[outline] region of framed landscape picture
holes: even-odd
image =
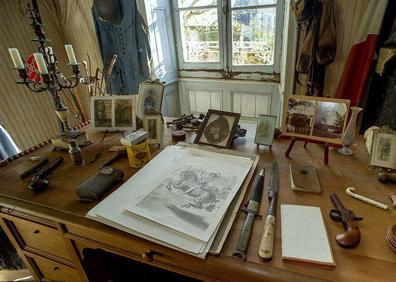
[[[259,145],[260,144],[261,145],[272,146],[276,126],[277,116],[265,115],[259,115],[257,121],[257,125],[256,129],[255,140],[254,142]]]
[[[396,169],[396,134],[378,131],[374,132],[370,162],[370,166],[375,166],[392,169]]]
[[[117,130],[125,131],[136,130],[136,117],[135,108],[136,104],[135,102],[136,96],[130,95],[120,95],[118,96],[103,96],[91,97],[91,102],[90,106],[91,114],[91,120],[93,128],[104,131],[119,131]]]
[[[286,136],[292,136],[331,143],[334,144],[342,144],[343,135],[346,125],[349,108],[349,100],[345,99],[336,99],[320,97],[316,97],[295,95],[291,95],[286,97],[284,104],[284,115],[282,125],[282,134]]]
[[[198,143],[202,144],[211,145],[217,147],[226,148],[230,148],[234,137],[236,128],[240,117],[240,113],[227,112],[209,109],[207,113],[203,122],[203,123],[198,132],[194,143]]]

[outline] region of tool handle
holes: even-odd
[[[114,54],[109,65],[108,71],[107,72],[107,76],[111,76],[114,66],[115,63],[117,59],[117,55],[115,54]]]
[[[58,157],[50,163],[48,167],[44,169],[40,172],[38,173],[37,177],[42,179],[51,174],[55,169],[57,167],[64,161],[63,157]]]
[[[265,222],[264,231],[261,240],[259,250],[259,256],[264,259],[268,260],[272,259],[273,253],[273,248],[275,232],[275,216],[271,215],[268,215]]]
[[[243,227],[241,231],[240,237],[238,243],[236,250],[233,255],[235,256],[239,256],[241,258],[245,260],[246,258],[246,253],[250,239],[255,215],[252,213],[248,213]]]
[[[23,179],[34,173],[39,169],[45,164],[48,162],[48,158],[44,158],[32,166],[32,167],[20,174],[20,178]]]

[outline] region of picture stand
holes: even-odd
[[[329,143],[327,142],[312,140],[304,138],[296,137],[291,137],[291,141],[289,146],[285,153],[285,157],[287,157],[288,158],[291,151],[296,141],[304,141],[304,149],[306,149],[307,143],[310,142],[310,143],[323,144],[324,146],[324,163],[327,167],[329,160],[329,147],[331,146],[336,147],[340,147],[340,145],[334,144]]]
[[[122,135],[124,137],[125,137],[124,134],[125,131],[123,130],[105,130],[103,133],[103,135],[99,143],[102,143],[106,137],[107,134],[110,133],[118,133]]]

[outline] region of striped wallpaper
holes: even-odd
[[[12,69],[12,62],[8,52],[9,47],[17,47],[24,59],[37,50],[37,45],[30,40],[34,38],[29,20],[25,14],[25,7],[29,0],[0,0],[0,89],[0,122],[10,134],[20,149],[24,149],[49,138],[57,133],[57,123],[50,94],[45,92],[37,94],[30,91],[24,86],[16,84],[17,74]],[[102,64],[97,44],[91,12],[92,0],[38,0],[45,31],[47,38],[51,40],[50,44],[58,58],[60,70],[69,75],[71,74],[70,67],[66,66],[67,58],[63,45],[67,43],[73,44],[78,61],[87,60],[86,54],[89,53],[93,64],[93,71]],[[84,107],[88,112],[88,92],[85,86],[78,86],[76,90],[82,101]],[[77,124],[77,120],[72,117],[72,124]]]

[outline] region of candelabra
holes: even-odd
[[[31,25],[37,38],[31,41],[38,42],[38,53],[34,53],[34,59],[37,65],[38,73],[41,79],[37,80],[33,80],[29,79],[29,75],[24,62],[21,58],[19,51],[15,48],[9,48],[9,52],[13,61],[15,69],[20,77],[16,84],[23,84],[32,91],[37,93],[49,91],[54,101],[56,115],[59,120],[59,135],[51,139],[55,147],[67,148],[68,140],[73,139],[79,140],[79,143],[87,141],[86,135],[82,132],[70,130],[68,126],[68,108],[63,105],[59,95],[59,91],[76,87],[80,83],[88,85],[90,82],[90,78],[81,78],[79,67],[72,45],[65,45],[65,48],[73,74],[72,76],[68,77],[58,70],[58,61],[53,51],[52,47],[48,46],[48,40],[46,39],[36,0],[33,0],[33,6],[27,5],[27,14],[31,21]]]

